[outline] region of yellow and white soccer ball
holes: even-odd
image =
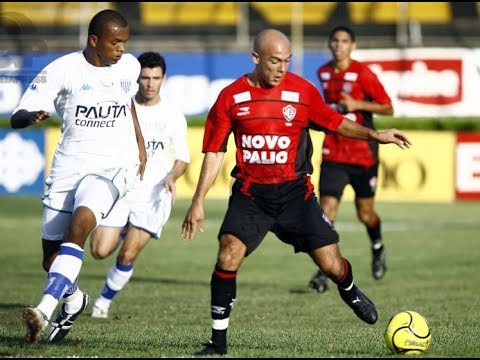
[[[426,319],[421,315],[414,311],[403,311],[394,315],[389,321],[384,335],[386,344],[389,349],[395,353],[414,356],[423,354],[428,348],[432,340],[431,329]]]

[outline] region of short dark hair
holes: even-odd
[[[339,31],[343,31],[349,34],[350,37],[353,43],[354,42],[356,41],[356,36],[354,31],[349,27],[344,25],[340,25],[333,28],[330,32],[328,38],[330,41],[334,37],[335,33]]]
[[[109,25],[113,24],[118,26],[124,28],[129,26],[127,21],[119,12],[110,9],[106,9],[99,12],[91,19],[88,30],[88,36],[93,35],[101,37]]]
[[[164,57],[159,53],[149,51],[151,52],[144,52],[137,58],[141,65],[141,68],[147,68],[145,67],[152,68],[159,67],[162,69],[164,76],[166,73],[166,63]]]

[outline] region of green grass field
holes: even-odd
[[[366,325],[344,304],[333,286],[328,294],[316,294],[307,289],[307,283],[316,270],[306,254],[296,254],[270,234],[254,254],[245,260],[238,277],[237,303],[231,315],[229,333],[229,357],[293,358],[346,357],[402,357],[390,353],[385,344],[383,334],[390,316],[402,310],[414,310],[425,316],[430,323],[432,331],[432,343],[423,357],[478,357],[480,338],[480,244],[480,203],[471,202],[447,204],[409,204],[377,203],[377,209],[383,220],[383,231],[387,249],[388,271],[384,279],[376,281],[370,276],[370,252],[366,233],[355,217],[352,203],[346,202],[341,205],[337,225],[340,235],[342,252],[352,263],[356,282],[377,304],[380,319],[374,326]],[[206,231],[198,234],[193,241],[182,240],[179,229],[189,201],[179,199],[160,241],[151,241],[137,262],[132,280],[118,296],[110,309],[110,319],[94,319],[89,316],[90,308],[78,320],[65,340],[55,346],[43,341],[37,346],[25,342],[21,313],[26,305],[38,303],[43,292],[45,274],[41,268],[41,244],[40,240],[41,204],[38,198],[0,197],[0,228],[1,232],[0,275],[0,357],[190,357],[210,335],[210,293],[209,282],[217,251],[216,233],[222,218],[227,201],[208,201],[206,211]],[[88,244],[79,285],[95,299],[101,290],[106,273],[114,260],[113,256],[100,262],[91,258]]]

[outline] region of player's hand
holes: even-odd
[[[342,99],[337,103],[343,108],[345,112],[353,112],[357,110],[358,110],[357,101],[357,100],[352,97],[348,94],[344,92],[341,92]]]
[[[394,143],[403,149],[410,148],[411,143],[407,136],[401,131],[396,129],[390,129],[383,131],[379,132],[379,142],[383,144]]]
[[[30,112],[31,119],[32,125],[48,119],[51,115],[50,113],[42,110],[38,111],[34,111]]]
[[[176,200],[176,190],[175,181],[170,177],[168,175],[165,181],[165,188],[171,195],[171,202],[172,206],[175,202]]]
[[[139,159],[140,163],[138,168],[137,175],[140,175],[140,179],[143,180],[145,170],[147,162],[147,156],[145,147],[140,147],[139,152]]]
[[[183,238],[189,240],[193,239],[197,228],[200,232],[204,232],[204,226],[203,228],[204,220],[204,210],[203,203],[201,204],[192,202],[192,204],[186,214],[184,221],[182,225],[182,229],[181,234]]]

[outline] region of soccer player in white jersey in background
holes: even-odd
[[[159,240],[163,228],[169,218],[172,206],[176,197],[176,180],[185,173],[190,158],[187,141],[187,123],[184,114],[174,109],[170,103],[160,95],[160,89],[166,75],[166,64],[163,56],[155,52],[145,52],[138,57],[141,67],[140,75],[138,80],[139,88],[134,98],[136,111],[145,141],[148,158],[148,162],[141,186],[133,190],[117,203],[109,215],[91,235],[91,253],[97,259],[103,259],[113,252],[119,243],[125,227],[126,233],[115,262],[107,273],[106,281],[101,294],[96,300],[92,309],[92,317],[107,318],[110,304],[119,291],[124,288],[132,276],[135,261],[151,237]]]
[[[79,289],[77,283],[83,260],[84,246],[89,234],[111,210],[114,204],[142,179],[147,159],[145,145],[132,100],[140,68],[138,60],[130,54],[125,54],[125,44],[129,37],[129,25],[122,15],[112,10],[103,10],[95,15],[89,24],[87,45],[84,50],[71,53],[56,59],[42,70],[47,81],[31,83],[11,117],[11,126],[16,129],[26,127],[48,119],[51,114],[44,109],[52,104],[61,119],[61,135],[53,160],[50,173],[45,180],[46,190],[42,197],[44,206],[42,228],[43,267],[48,273],[43,295],[38,305],[27,307],[22,314],[27,330],[26,336],[27,342],[38,343],[40,338],[60,300],[66,299],[52,324],[47,337],[50,342],[58,342],[66,336],[76,319],[88,305],[89,297]]]

